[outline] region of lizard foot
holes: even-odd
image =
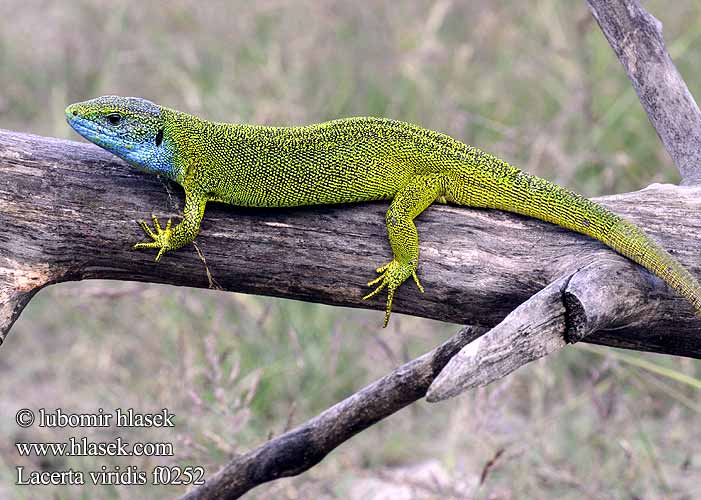
[[[161,226],[156,216],[152,215],[155,232],[152,230],[144,220],[139,220],[139,224],[147,235],[155,241],[148,242],[141,242],[134,245],[132,249],[142,249],[157,248],[159,251],[155,259],[157,263],[164,253],[171,248],[169,243],[171,234],[171,218],[168,221],[164,230]]]
[[[384,317],[383,328],[387,326],[391,313],[391,309],[395,290],[411,275],[422,294],[425,290],[420,283],[416,273],[416,266],[413,262],[407,263],[401,263],[396,260],[393,260],[387,264],[376,269],[380,276],[366,284],[370,286],[378,285],[372,292],[363,297],[364,300],[371,298],[387,287],[388,293],[385,318]]]

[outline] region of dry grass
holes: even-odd
[[[256,2],[144,2],[0,0],[0,127],[74,138],[61,115],[66,103],[103,94],[139,95],[218,120],[284,124],[311,122],[348,115],[382,115],[417,122],[475,144],[529,170],[590,195],[634,189],[652,182],[676,181],[676,174],[606,43],[581,1],[534,0],[529,2],[478,1]],[[0,434],[0,496],[22,498],[169,498],[182,490],[162,487],[32,488],[13,486],[15,463],[38,469],[113,467],[198,463],[211,472],[231,455],[308,418],[404,361],[437,344],[454,329],[448,325],[396,315],[388,331],[379,331],[380,313],[223,293],[113,282],[56,285],[40,293],[26,310],[3,347]],[[417,404],[353,439],[304,476],[258,488],[252,498],[693,498],[701,496],[700,390],[701,365],[698,361],[593,348],[572,348],[555,358],[533,364],[501,382],[439,405]],[[13,445],[16,440],[60,441],[76,432],[17,427],[11,417],[21,407],[89,411],[130,407],[149,412],[165,407],[177,414],[175,430],[109,431],[89,434],[98,439],[173,441],[177,449],[173,459],[82,459],[20,460]],[[700,95],[701,7],[692,0],[671,3],[654,0],[645,5],[664,22],[669,47],[693,93]]]

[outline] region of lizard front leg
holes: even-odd
[[[164,229],[162,228],[156,216],[152,216],[155,230],[152,230],[145,221],[140,220],[139,223],[143,230],[153,241],[147,242],[141,242],[134,245],[133,249],[157,248],[159,251],[155,259],[157,263],[166,251],[178,249],[190,243],[194,240],[198,233],[205,209],[207,198],[203,193],[197,190],[186,192],[186,198],[184,212],[182,221],[171,229],[171,220],[169,219]]]
[[[416,176],[396,194],[386,215],[387,230],[394,257],[392,261],[376,270],[381,275],[374,280],[369,282],[368,286],[378,285],[376,289],[363,298],[368,299],[379,293],[386,287],[388,291],[385,317],[383,327],[387,326],[390,317],[393,298],[396,289],[411,276],[423,294],[423,290],[416,273],[419,258],[418,233],[413,219],[429,206],[435,199],[442,195],[445,189],[446,179],[442,174]]]

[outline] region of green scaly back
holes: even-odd
[[[275,127],[211,122],[137,98],[106,96],[69,106],[65,111],[69,124],[83,136],[121,157],[139,169],[169,177],[184,186],[186,198],[183,220],[173,228],[170,219],[164,229],[154,216],[154,230],[141,220],[142,228],[152,241],[135,244],[135,248],[158,248],[157,262],[166,251],[178,249],[195,240],[208,200],[252,207],[276,207],[392,200],[385,219],[394,259],[377,269],[379,277],[367,284],[376,288],[364,298],[370,298],[387,287],[388,295],[384,325],[388,323],[395,289],[411,276],[423,293],[416,271],[419,263],[418,235],[413,219],[436,200],[468,206],[499,209],[534,217],[591,236],[655,273],[701,310],[701,285],[679,262],[634,224],[571,191],[524,172],[495,157],[444,135],[412,124],[383,118],[349,118],[300,127]]]

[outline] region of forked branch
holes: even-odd
[[[583,318],[578,317],[572,307],[567,308],[567,297],[577,297],[569,292],[561,293],[563,278],[555,281],[510,314],[483,338],[466,347],[446,368],[429,390],[428,399],[434,401],[453,396],[464,390],[488,383],[506,375],[524,364],[560,349],[569,342],[634,320],[639,308],[648,310],[639,317],[655,316],[655,311],[649,311],[650,300],[640,300],[644,286],[627,286],[622,290],[594,267],[584,274],[576,273],[566,279],[567,287],[571,286],[570,279],[577,280],[580,292],[585,292],[589,300],[575,302],[589,310]],[[701,180],[701,112],[666,50],[661,23],[644,9],[637,0],[587,0],[592,13],[626,72],[652,124],[678,168],[685,185],[699,184]],[[569,330],[581,319],[584,330],[574,338]],[[620,279],[624,276],[616,270],[631,266],[602,266]],[[635,297],[636,307],[632,306],[628,297]],[[612,286],[618,293],[610,293]]]
[[[517,308],[495,327],[455,355],[436,379],[428,391],[427,400],[433,402],[452,397],[466,390],[486,385],[507,375],[523,365],[564,348],[567,344],[577,342],[602,329],[611,329],[624,324],[632,325],[657,313],[658,302],[653,298],[650,281],[644,273],[636,272],[636,265],[620,257],[598,260],[555,281],[533,296]]]

